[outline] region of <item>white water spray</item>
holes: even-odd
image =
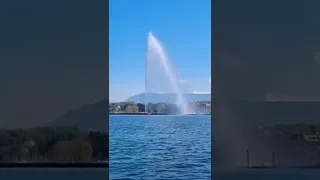
[[[145,94],[149,93],[147,88],[148,82],[148,71],[150,71],[150,69],[148,69],[148,65],[151,61],[156,59],[159,60],[162,67],[165,71],[165,73],[175,94],[177,95],[177,101],[176,103],[180,109],[182,114],[188,114],[188,105],[184,98],[182,93],[179,87],[177,78],[174,72],[173,71],[172,66],[170,63],[169,59],[166,54],[159,40],[155,38],[155,37],[150,31],[148,34],[148,47],[147,51],[146,68],[146,75],[145,90]],[[153,58],[155,56],[158,58]],[[147,97],[146,99],[146,104],[147,102]]]

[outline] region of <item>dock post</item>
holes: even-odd
[[[247,152],[247,168],[250,168],[250,153],[248,149]]]
[[[272,152],[272,166],[276,165],[275,164],[275,152]]]

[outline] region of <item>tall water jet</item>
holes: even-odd
[[[166,76],[166,80],[164,80],[169,82],[169,91],[173,92],[176,96],[176,103],[179,108],[181,112],[179,113],[184,114],[188,114],[188,105],[179,86],[177,77],[173,70],[173,68],[165,51],[159,40],[150,32],[148,34],[148,40],[146,64],[145,85],[145,112],[147,112],[148,97],[148,93],[153,92],[154,89],[150,89],[156,87],[157,85],[159,88],[157,92],[158,93],[162,90],[168,91],[165,86],[166,86],[166,82],[161,82],[160,77],[161,77],[161,73],[154,72],[155,71],[160,71],[162,66],[162,68]],[[158,78],[159,76],[159,81],[153,82],[151,82],[149,78],[151,71],[150,73],[151,67],[152,65],[156,65],[156,66],[153,70],[153,72]],[[151,83],[155,83],[156,84],[152,87]],[[161,64],[157,66],[156,63],[160,63]]]

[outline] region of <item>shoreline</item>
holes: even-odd
[[[314,165],[289,165],[283,166],[271,165],[267,166],[269,165],[260,165],[246,166],[242,166],[241,169],[318,169],[320,168],[320,164],[316,164]]]
[[[147,115],[151,116],[158,115],[166,115],[170,116],[175,115],[177,114],[173,114],[157,113],[151,113],[153,114],[147,113],[109,113],[109,115]],[[207,115],[212,115],[210,114],[184,114],[187,116],[192,116]]]

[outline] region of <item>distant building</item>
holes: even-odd
[[[36,146],[36,142],[32,139],[28,139],[25,143],[22,144],[22,148],[28,148],[28,149],[32,148]]]
[[[30,160],[38,153],[34,151],[36,149],[33,149],[36,145],[35,141],[31,139],[28,139],[28,140],[21,144],[16,145],[4,146],[0,147],[0,161],[9,161],[26,160]]]
[[[296,134],[292,134],[290,138],[290,140],[303,140],[303,141],[312,143],[313,142],[320,142],[320,134],[306,134],[294,133]]]
[[[320,135],[318,134],[314,135],[303,135],[304,140],[308,142],[320,142]]]
[[[305,140],[303,135],[301,134],[292,134],[290,138],[290,140]]]

